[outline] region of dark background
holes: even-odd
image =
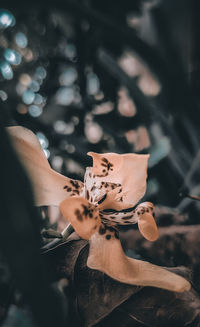
[[[57,170],[72,177],[82,179],[85,168],[90,162],[86,155],[87,151],[124,153],[129,152],[150,153],[148,189],[148,198],[155,202],[175,206],[181,201],[178,195],[180,188],[188,187],[190,192],[198,194],[199,174],[198,170],[199,156],[199,73],[198,10],[196,1],[138,1],[65,1],[49,2],[48,6],[39,2],[18,2],[14,4],[7,2],[3,5],[11,12],[11,26],[2,26],[0,43],[1,51],[1,78],[0,82],[2,106],[14,121],[31,129],[38,135],[53,167]],[[17,51],[16,58],[12,58],[12,50]],[[188,201],[183,207],[191,206]],[[198,205],[193,203],[195,211]]]
[[[199,5],[197,0],[189,1],[184,0],[146,1],[139,0],[125,1],[84,0],[80,1],[64,0],[51,1],[47,3],[42,1],[1,1],[0,21],[0,112],[4,125],[24,125],[36,133],[47,156],[54,169],[70,177],[83,180],[85,167],[92,163],[87,156],[87,151],[124,153],[131,152],[151,154],[148,173],[149,177],[146,198],[156,204],[177,208],[183,213],[189,214],[186,224],[199,224],[199,203],[184,197],[189,193],[195,195],[200,195],[200,134],[199,129],[200,111],[199,82],[200,76]],[[7,171],[16,169],[14,162]],[[15,196],[10,192],[11,199]]]

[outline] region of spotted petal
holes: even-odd
[[[72,225],[81,238],[88,239],[95,233],[101,224],[101,218],[100,220],[98,209],[93,205],[88,202],[88,200],[80,196],[73,196],[75,197],[65,199],[65,200],[61,202],[60,207],[60,209],[62,214]]]
[[[116,229],[110,226],[103,225],[99,227],[99,231],[92,235],[90,242],[90,248],[87,263],[88,267],[92,269],[96,269],[105,273],[114,279],[120,282],[134,285],[147,286],[151,286],[177,292],[182,292],[190,289],[190,283],[183,278],[160,267],[143,261],[130,258],[125,255],[121,246]]]
[[[153,214],[154,207],[152,203],[148,202],[144,202],[137,206],[137,210],[136,210],[138,217],[138,227],[141,233],[146,239],[150,241],[154,241],[157,240],[159,233],[158,234],[158,229],[156,223],[152,214]]]
[[[99,154],[92,152],[87,153],[92,156],[93,160],[93,165],[90,178],[100,186],[104,183],[112,183],[113,187],[112,191],[106,190],[107,195],[106,200],[101,203],[101,209],[108,209],[108,205],[110,209],[120,210],[132,207],[137,204],[140,199],[144,196],[146,189],[147,168],[147,164],[149,155],[128,154],[121,154],[123,155],[112,153]],[[86,177],[85,183],[88,183]],[[91,188],[89,191],[92,192]]]
[[[37,138],[33,132],[25,128],[20,126],[6,128],[9,134],[12,142],[15,149],[18,154],[22,164],[26,170],[29,176],[32,183],[35,196],[36,205],[57,205],[64,199],[68,196],[74,194],[79,194],[82,187],[82,183],[78,181],[74,181],[58,173],[51,168]]]
[[[145,238],[149,240],[154,241],[158,238],[158,231],[156,223],[153,217],[154,211],[154,207],[153,203],[149,202],[142,202],[144,203],[140,203],[137,207],[123,210],[121,211],[111,210],[105,211],[107,210],[100,210],[100,215],[102,219],[121,225],[128,225],[138,223],[139,229],[141,233]],[[100,208],[100,205],[97,207]]]

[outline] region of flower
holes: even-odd
[[[136,204],[144,196],[146,189],[147,167],[149,155],[107,153],[99,154],[92,152],[87,153],[93,158],[93,167],[87,167],[83,183],[66,177],[56,172],[51,168],[35,135],[29,130],[19,126],[8,128],[11,140],[33,184],[36,205],[59,205],[62,215],[67,218],[81,238],[89,240],[90,248],[87,263],[89,268],[99,270],[120,282],[143,286],[152,286],[178,292],[182,292],[190,289],[190,283],[183,278],[160,267],[147,262],[130,258],[125,255],[119,239],[118,225],[125,225],[138,223],[139,230],[144,237],[150,241],[155,241],[158,237],[158,229],[153,216],[154,208],[153,203],[147,202]]]

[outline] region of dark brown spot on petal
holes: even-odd
[[[130,216],[122,217],[123,220],[128,220],[132,218],[134,216],[132,215],[128,215]]]
[[[83,215],[87,217],[88,214],[89,216],[90,210],[87,206],[86,206],[83,204],[82,203],[83,211]]]
[[[105,227],[101,226],[100,226],[99,230],[99,234],[102,235],[106,233],[106,231]]]
[[[106,199],[107,195],[106,193],[102,198],[102,200],[101,198],[98,202],[98,204],[100,204]]]
[[[76,209],[74,213],[75,213],[77,220],[82,221],[83,219],[83,218],[79,209]]]
[[[109,234],[107,234],[106,237],[107,240],[110,240],[111,239],[111,235]]]
[[[114,230],[107,225],[105,227],[107,231],[111,231],[112,232]]]
[[[80,187],[78,182],[73,180],[70,180],[70,183],[77,189],[81,188]]]
[[[87,189],[86,194],[86,199],[89,200],[89,191]]]

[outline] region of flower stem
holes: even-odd
[[[72,225],[70,224],[68,224],[65,229],[61,232],[61,234],[63,238],[63,239],[67,239],[74,231],[74,229]]]
[[[54,248],[56,246],[63,243],[74,231],[74,229],[72,225],[70,224],[68,224],[65,229],[61,232],[62,238],[56,238],[52,241],[44,245],[41,249],[42,253],[43,253]]]

